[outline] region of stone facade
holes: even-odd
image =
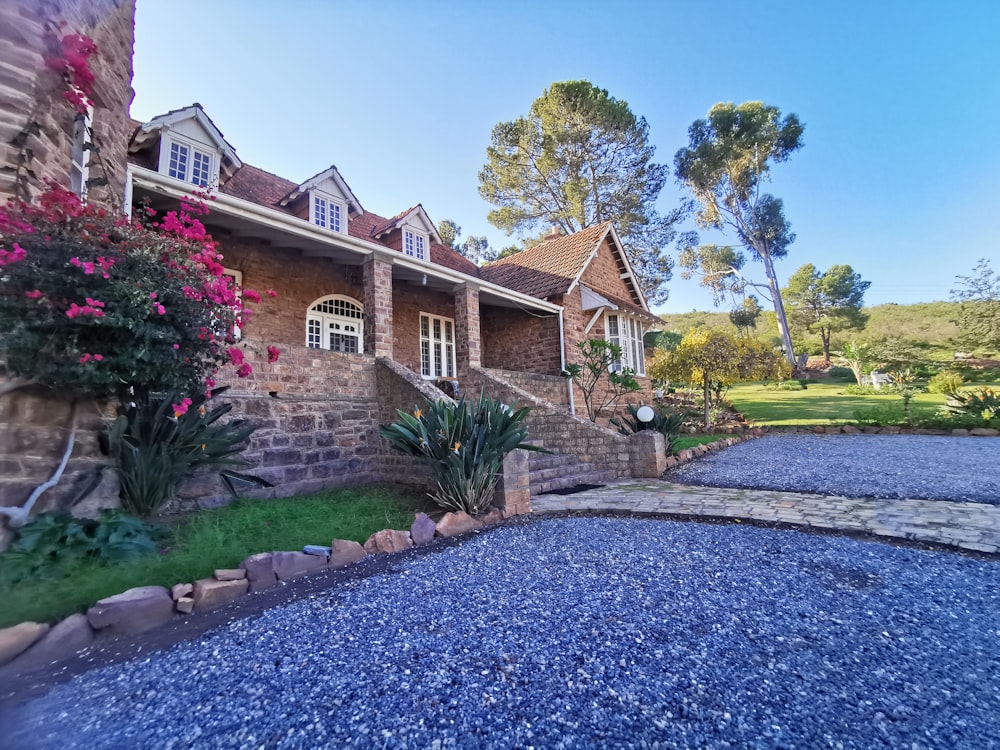
[[[94,141],[102,168],[91,158],[90,178],[106,178],[109,186],[91,188],[90,200],[120,207],[125,183],[126,149],[130,127],[128,111],[132,98],[132,51],[134,40],[134,0],[6,0],[0,4],[0,133],[0,199],[13,195],[18,163],[23,160],[22,171],[30,193],[38,194],[45,179],[68,187],[75,112],[61,96],[61,81],[56,73],[46,69],[43,58],[48,51],[46,31],[60,21],[67,22],[63,33],[77,32],[87,35],[97,44],[98,54],[91,58],[90,67],[96,78],[92,94],[95,105],[93,120]],[[14,143],[33,119],[38,131],[27,136],[23,149]]]
[[[482,348],[482,366],[493,369],[497,368],[528,373],[539,373],[545,375],[558,375],[561,369],[559,317],[556,313],[544,317],[514,308],[482,305],[480,309]]]

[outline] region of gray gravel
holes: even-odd
[[[567,518],[502,527],[426,556],[402,558],[391,572],[363,579],[231,625],[141,660],[89,672],[20,708],[18,731],[4,738],[9,748],[226,748],[230,747],[539,748],[613,747],[808,748],[1000,748],[1000,563],[955,554],[757,527],[606,518]]]
[[[901,435],[787,435],[769,435],[742,443],[719,452],[707,454],[670,472],[666,478],[674,482],[709,486],[803,492],[852,497],[903,499],[932,499],[1000,504],[1000,439],[990,438]]]

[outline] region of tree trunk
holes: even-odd
[[[824,359],[824,366],[829,367],[831,363],[830,356],[830,347],[831,333],[830,329],[825,328],[821,328],[820,333],[822,342]]]
[[[786,358],[794,370],[796,366],[796,360],[785,310],[771,255],[767,253],[761,253],[761,255],[776,316],[778,328]]]
[[[711,427],[710,418],[710,380],[707,374],[704,377],[704,426],[707,431]]]

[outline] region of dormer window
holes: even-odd
[[[403,228],[403,251],[405,255],[423,260],[427,260],[427,252],[428,240],[426,235],[409,228]]]
[[[161,149],[161,158],[160,171],[175,179],[195,184],[200,187],[207,187],[217,182],[218,178],[217,160],[211,151],[193,142],[179,139],[175,136],[164,137],[164,143]]]
[[[347,209],[346,204],[334,199],[330,196],[318,193],[314,191],[311,195],[310,208],[310,222],[318,226],[334,232],[344,233],[346,229],[346,221]]]

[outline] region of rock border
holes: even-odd
[[[212,577],[173,585],[170,589],[160,586],[137,587],[100,600],[83,613],[75,613],[51,626],[47,623],[24,622],[0,629],[0,678],[8,679],[24,675],[75,657],[101,639],[139,635],[196,612],[205,612],[228,604],[250,594],[266,590],[308,575],[346,567],[374,555],[389,554],[432,543],[435,539],[460,536],[507,519],[504,511],[494,508],[477,519],[463,512],[448,512],[436,523],[424,513],[417,513],[409,531],[384,529],[371,535],[364,544],[348,540],[333,539],[329,547],[309,545],[303,551],[277,551],[258,553],[247,557],[236,569],[216,569]]]

